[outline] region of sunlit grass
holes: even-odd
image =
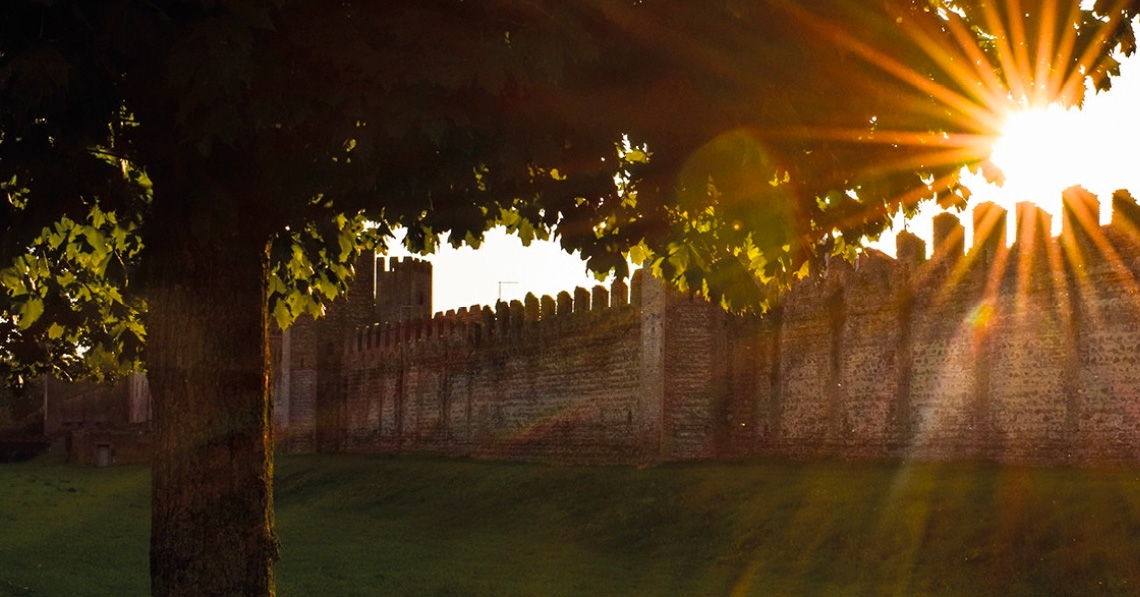
[[[283,555],[278,574],[281,595],[1019,595],[1133,595],[1140,580],[1140,471],[1012,468],[987,464],[789,463],[669,465],[649,469],[562,467],[521,464],[334,456],[281,457],[277,478],[278,516]],[[0,596],[146,595],[147,473],[141,468],[77,469],[44,460],[0,467]]]

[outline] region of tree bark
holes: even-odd
[[[266,314],[266,253],[264,239],[249,233],[229,244],[194,229],[194,222],[181,221],[157,203],[148,224],[147,258],[148,334],[147,365],[153,399],[156,440],[153,468],[151,556],[152,595],[164,597],[261,596],[274,595],[272,566],[278,555],[272,515],[272,464]]]

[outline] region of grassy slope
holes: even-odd
[[[1140,593],[1140,472],[1010,468],[971,464],[768,463],[667,466],[649,469],[558,467],[518,464],[331,456],[294,456],[280,459],[277,478],[278,520],[284,555],[277,573],[282,596],[315,595],[1019,595],[1130,595]],[[76,469],[43,459],[32,463],[0,465],[0,596],[142,595],[146,593],[147,474],[142,468]]]

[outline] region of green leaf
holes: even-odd
[[[40,318],[44,311],[44,304],[42,299],[33,297],[24,302],[19,309],[19,314],[18,329],[22,330],[26,330]]]
[[[641,164],[648,163],[649,157],[647,153],[641,149],[634,149],[625,153],[623,157],[627,162]]]
[[[89,219],[90,217],[91,226],[95,228],[101,228],[105,222],[104,212],[96,206],[90,210]]]
[[[631,262],[637,265],[643,264],[652,254],[644,242],[642,242],[630,247],[627,255]]]
[[[337,286],[331,282],[324,275],[318,276],[314,279],[314,285],[318,291],[322,294],[329,300],[335,299],[339,293]]]
[[[800,268],[794,275],[794,279],[803,279],[809,276],[811,270],[809,261],[805,261]]]
[[[0,271],[0,286],[7,290],[10,295],[15,296],[26,294],[26,289],[23,278],[10,268],[6,268]]]
[[[288,328],[294,320],[294,316],[284,300],[277,300],[273,307],[273,316],[278,327],[283,330]]]

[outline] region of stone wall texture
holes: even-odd
[[[420,452],[493,458],[609,463],[765,456],[998,460],[1043,463],[1140,462],[1140,246],[1134,201],[1115,196],[1112,225],[1087,224],[1099,206],[1094,197],[1075,189],[1067,192],[1061,237],[1049,238],[1046,214],[1027,204],[1018,207],[1015,243],[1004,246],[1006,212],[986,203],[972,215],[980,229],[967,252],[958,223],[940,216],[931,259],[917,237],[900,238],[899,260],[869,250],[853,264],[832,260],[823,275],[803,281],[764,317],[733,317],[713,305],[666,290],[660,282],[636,275],[629,289],[624,284],[488,307],[474,307],[421,319],[391,317],[382,324],[354,327],[377,307],[339,307],[346,314],[327,330],[293,328],[290,355],[282,355],[278,406],[287,396],[287,426],[314,440],[294,441],[294,448],[357,452]],[[423,277],[399,291],[422,307]],[[392,270],[425,272],[423,266],[400,263]],[[388,300],[384,311],[400,312]]]
[[[425,451],[496,458],[529,458],[603,462],[654,458],[660,417],[648,403],[641,381],[643,335],[639,309],[629,305],[548,315],[540,319],[528,319],[522,305],[517,303],[494,314],[488,310],[466,311],[410,326],[364,329],[351,342],[345,353],[344,402],[338,427],[343,432],[337,448],[348,451]]]

